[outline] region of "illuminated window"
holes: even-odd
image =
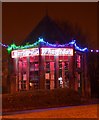
[[[45,75],[45,79],[49,79],[48,80],[50,79],[49,73],[46,73]]]
[[[50,56],[50,61],[54,61],[54,56]]]
[[[27,76],[25,72],[23,75],[23,80],[26,81],[27,80]]]
[[[36,55],[34,58],[35,61],[38,61],[39,59],[38,55],[37,57]]]
[[[45,56],[45,60],[48,61],[50,60],[49,56]]]
[[[35,63],[35,71],[38,71],[39,67],[39,64],[37,63]]]
[[[55,63],[54,62],[50,62],[50,70],[53,71],[54,71],[55,67],[54,69]]]
[[[64,61],[67,61],[68,60],[68,56],[62,56],[64,57]]]
[[[30,62],[30,71],[29,78],[30,76],[29,80],[31,84],[30,85],[30,89],[38,89],[39,87],[39,63],[37,62]]]
[[[30,62],[30,71],[38,71],[39,70],[39,66],[38,62]]]
[[[35,70],[35,66],[33,65],[36,65],[32,62],[30,62],[30,71],[34,71]]]
[[[30,63],[31,63],[35,61],[35,56],[30,56]]]
[[[63,56],[59,56],[59,60],[63,60]]]

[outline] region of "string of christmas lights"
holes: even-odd
[[[6,45],[0,42],[0,45],[4,47],[8,48],[8,45]]]
[[[0,45],[7,48],[9,54],[12,50],[22,49],[26,49],[30,48],[35,47],[41,43],[43,47],[44,44],[45,45],[51,47],[63,47],[70,46],[74,46],[76,50],[83,52],[89,52],[87,51],[92,52],[99,52],[99,50],[88,50],[88,48],[80,48],[78,45],[77,47],[76,40],[73,40],[67,44],[52,44],[43,40],[43,38],[39,38],[39,40],[32,44],[28,44],[27,42],[27,44],[23,46],[24,45],[20,46],[16,46],[14,43],[10,45],[6,45],[0,42]]]

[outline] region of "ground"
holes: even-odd
[[[53,108],[49,109],[45,109],[33,111],[29,111],[24,113],[23,111],[21,114],[17,113],[19,114],[5,115],[4,114],[3,118],[18,118],[16,119],[21,118],[98,118],[98,114],[97,113],[99,106],[98,104],[94,104],[90,105],[86,105],[78,106],[65,107]]]

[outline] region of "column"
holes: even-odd
[[[65,64],[66,63],[62,62],[62,77],[63,85],[63,89],[65,86]]]
[[[12,69],[11,73],[12,71],[12,75],[10,72],[10,84],[9,85],[11,94],[12,93],[16,93],[14,92],[18,91],[18,86],[16,84],[18,80],[18,78],[17,74],[18,76],[16,68],[17,64],[16,62],[17,62],[15,58],[10,61],[8,62],[13,62],[9,64],[12,64],[13,69]]]
[[[39,88],[41,89],[45,89],[45,74],[44,65],[45,59],[44,61],[44,56],[41,56],[41,49],[39,47]]]
[[[27,78],[26,83],[26,90],[29,90],[29,78],[30,66],[30,57],[27,57],[27,65],[26,74]]]
[[[55,78],[54,73],[54,62],[50,62],[50,89],[54,89],[54,82]]]
[[[58,82],[59,74],[59,56],[55,56],[55,88],[59,88],[59,80]]]
[[[14,61],[15,66],[14,64],[15,68],[15,72],[16,80],[16,91],[18,91],[19,80],[18,73],[19,69],[18,71],[19,68],[18,67],[19,58],[15,58]]]

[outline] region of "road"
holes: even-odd
[[[86,105],[78,106],[64,107],[54,108],[46,109],[36,110],[28,111],[24,113],[21,112],[21,114],[17,113],[18,114],[6,115],[5,115],[1,118],[15,118],[19,119],[26,118],[99,118],[97,117],[97,113],[99,106],[99,105],[95,104],[91,105]]]

